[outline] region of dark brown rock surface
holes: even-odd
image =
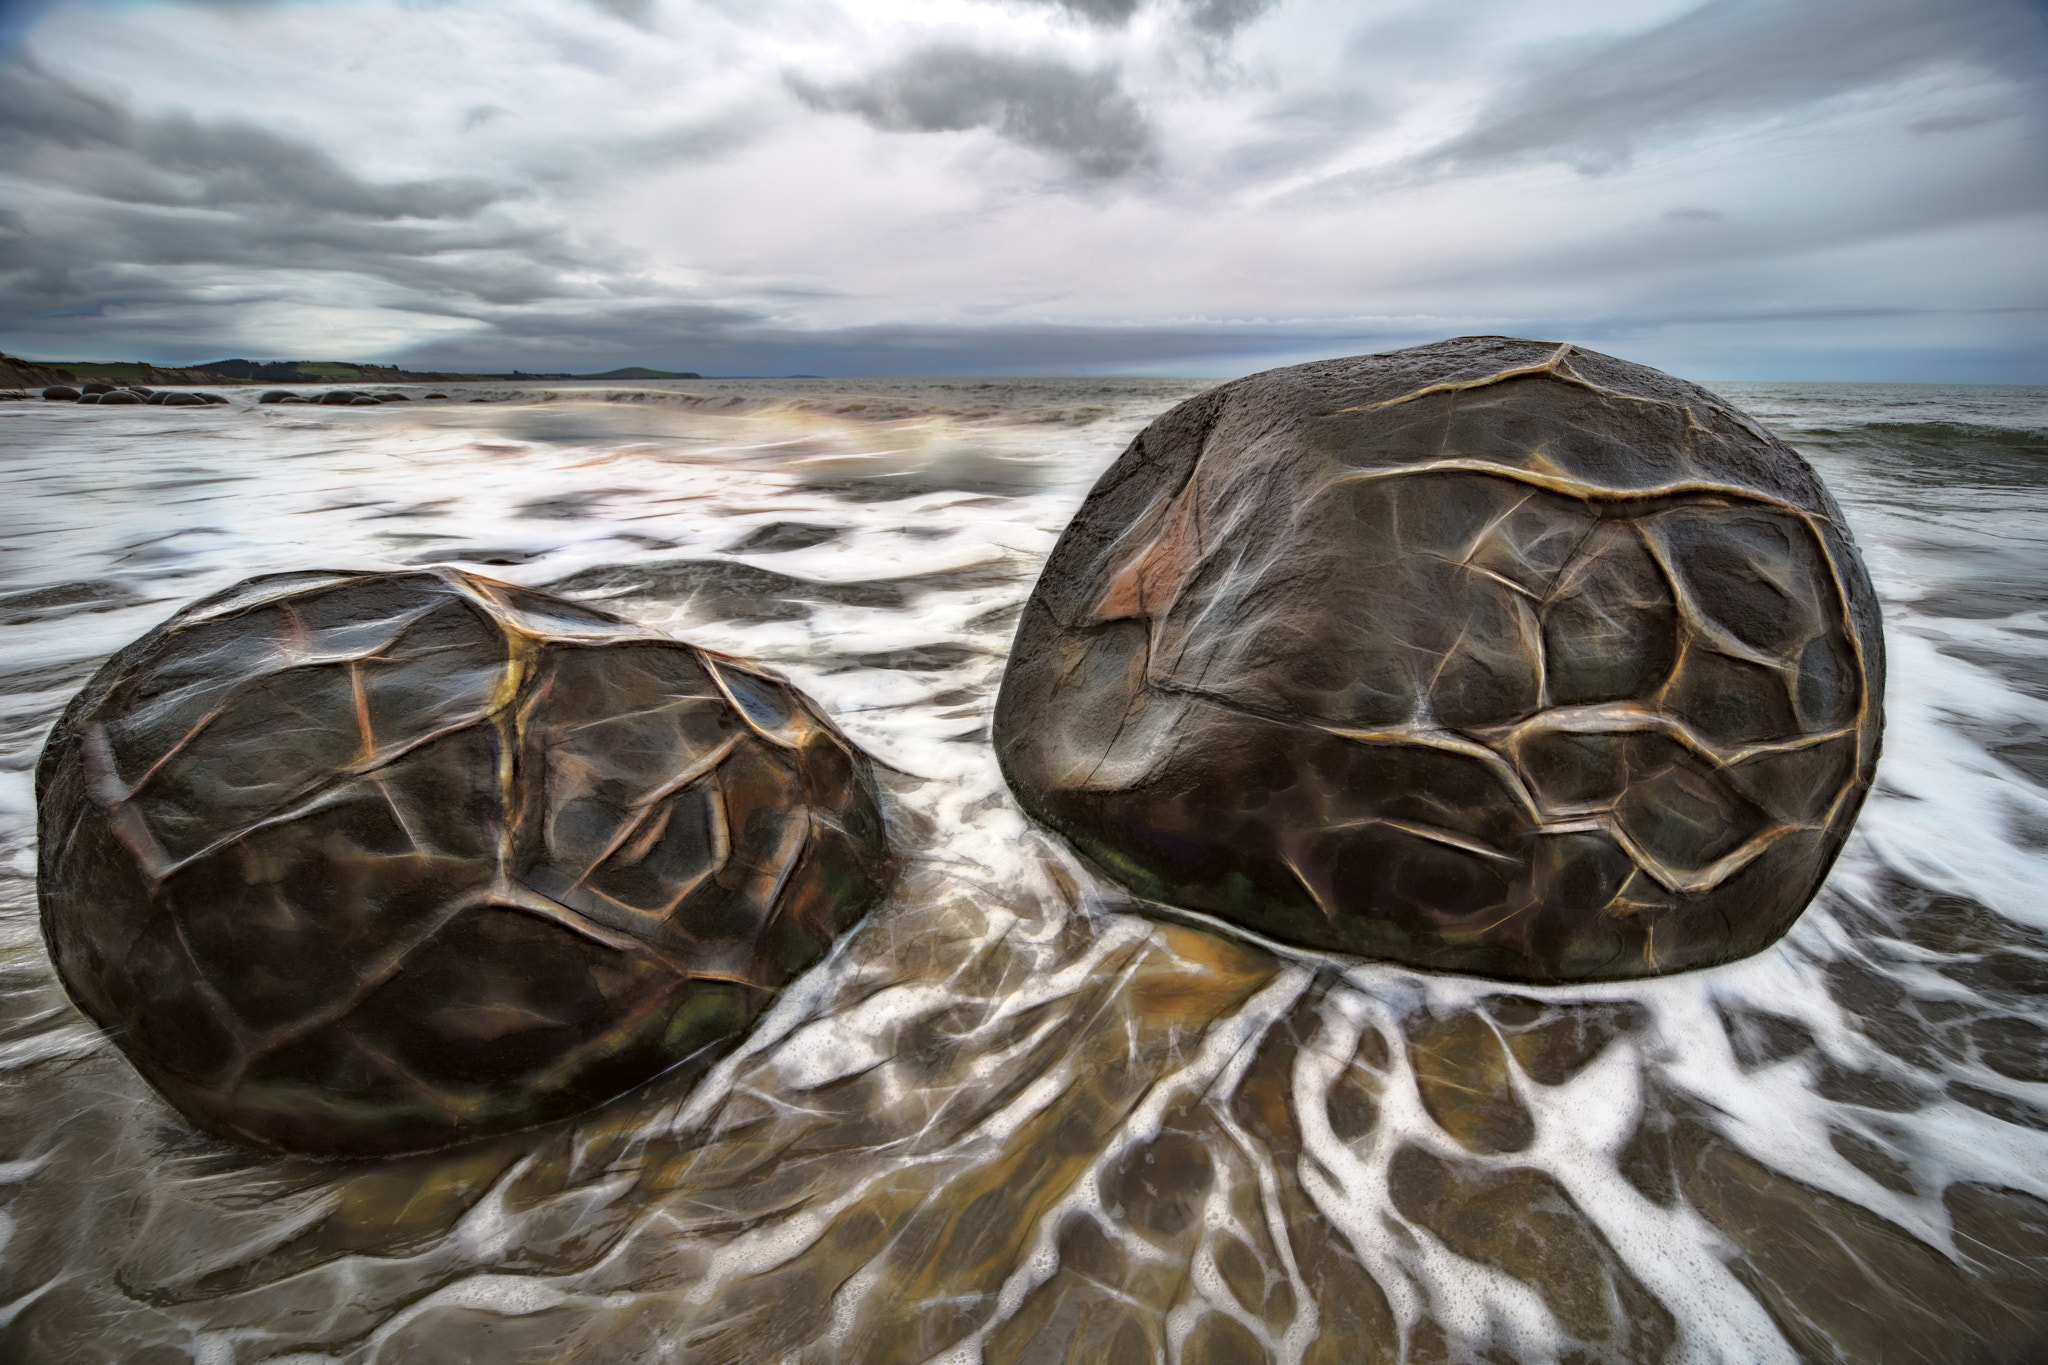
[[[1439,969],[1536,982],[1636,977],[1727,961],[1766,947],[1797,918],[1837,854],[1872,778],[1881,728],[1882,645],[1875,597],[1833,499],[1800,457],[1711,393],[1653,370],[1557,343],[1482,336],[1257,374],[1187,401],[1150,425],[1099,482],[1056,546],[1022,618],[994,720],[999,758],[1024,807],[1144,898],[1217,917],[1285,942]]]
[[[64,986],[175,1106],[211,1132],[261,1146],[346,1156],[426,1148],[557,1118],[610,1098],[674,1066],[707,1063],[881,894],[889,863],[870,765],[806,698],[778,677],[561,599],[445,569],[390,574],[304,573],[258,577],[188,608],[117,655],[85,686],[58,724],[37,768],[42,926]]]

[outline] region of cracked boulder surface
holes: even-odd
[[[1877,601],[1837,506],[1810,467],[1755,422],[1705,390],[1644,367],[1563,344],[1472,336],[1392,353],[1308,364],[1246,377],[1183,403],[1146,428],[1096,485],[1054,549],[1021,619],[994,719],[999,759],[1024,808],[1138,896],[1308,948],[1511,980],[1553,983],[1646,976],[1728,961],[1767,947],[1799,916],[1838,853],[1871,781],[1880,743],[1883,660]]]
[[[704,1067],[883,893],[891,866],[870,763],[803,694],[777,676],[559,598],[447,569],[385,574],[314,572],[259,576],[190,607],[110,659],[60,718],[37,769],[42,929],[65,988],[167,1099],[205,1131],[263,1148],[348,1157],[436,1147],[577,1113],[673,1068]]]

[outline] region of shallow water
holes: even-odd
[[[1530,989],[1296,956],[1143,917],[1023,820],[997,774],[986,725],[1015,614],[1045,553],[1095,476],[1147,420],[1203,384],[1160,380],[814,381],[457,388],[448,404],[190,409],[0,404],[0,624],[0,1358],[26,1361],[696,1361],[2037,1360],[2048,1350],[2048,610],[2048,389],[1726,386],[1818,466],[1846,508],[1885,603],[1891,675],[1880,782],[1823,896],[1776,949],[1735,965],[1631,986]],[[448,562],[567,593],[788,672],[881,761],[907,871],[894,895],[702,1082],[651,1085],[581,1120],[440,1154],[358,1165],[259,1158],[195,1135],[63,999],[35,927],[30,769],[55,712],[105,655],[190,600],[258,571]]]

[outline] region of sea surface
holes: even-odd
[[[641,385],[461,386],[378,407],[255,406],[253,387],[214,409],[0,403],[0,1359],[16,1363],[695,1362],[2043,1361],[2048,1342],[2048,388],[1720,385],[1815,464],[1843,503],[1884,602],[1890,664],[1884,761],[1856,833],[1819,899],[1777,947],[1741,963],[1644,983],[1527,989],[1272,951],[1144,916],[1023,818],[996,771],[988,719],[1016,614],[1061,526],[1132,435],[1201,380],[686,381]],[[878,759],[905,871],[894,893],[701,1081],[652,1084],[580,1120],[437,1154],[358,1164],[259,1157],[195,1134],[65,999],[36,925],[32,769],[50,722],[105,656],[188,602],[256,572],[447,563],[570,595],[786,672]]]

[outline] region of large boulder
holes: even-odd
[[[1877,602],[1834,500],[1797,455],[1712,393],[1647,368],[1562,344],[1476,337],[1253,375],[1185,402],[1149,426],[1098,483],[1054,549],[1022,618],[994,717],[998,758],[1025,808],[1141,896],[1308,948],[1521,981],[1558,982],[1650,975],[1727,961],[1769,945],[1797,918],[1836,856],[1872,779],[1881,730],[1882,650]]]
[[[172,1103],[208,1132],[262,1147],[348,1156],[427,1148],[573,1114],[672,1068],[704,1066],[881,895],[889,860],[870,764],[803,695],[777,676],[561,599],[447,569],[386,574],[294,573],[255,578],[182,611],[106,663],[61,717],[37,768],[42,928],[64,987]]]

